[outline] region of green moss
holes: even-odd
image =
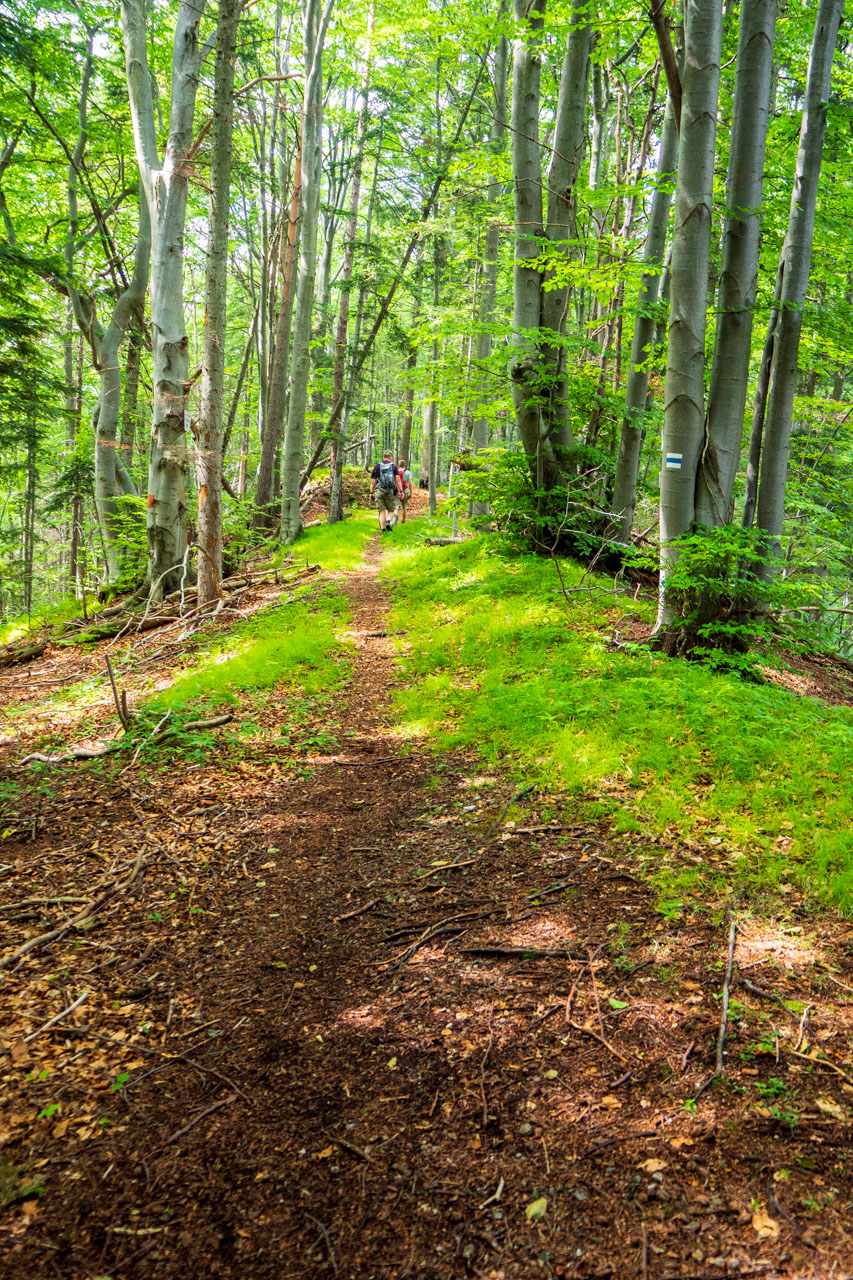
[[[745,681],[698,665],[608,646],[614,621],[628,611],[649,617],[650,607],[610,594],[612,583],[587,576],[572,562],[561,562],[570,601],[564,600],[552,562],[502,551],[493,539],[478,538],[447,548],[423,547],[424,521],[397,532],[385,560],[396,585],[394,627],[406,628],[405,689],[398,697],[398,714],[410,735],[428,734],[439,748],[475,748],[489,759],[516,762],[527,778],[560,785],[577,797],[619,795],[618,830],[634,832],[637,820],[654,833],[694,839],[723,886],[732,876],[761,888],[797,881],[819,898],[853,911],[853,792],[853,712]]]

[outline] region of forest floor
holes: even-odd
[[[388,697],[401,638],[386,634],[389,595],[378,573],[386,539],[373,537],[361,569],[337,577],[349,603],[353,665],[333,708],[335,748],[294,763],[284,746],[252,760],[226,747],[163,772],[81,764],[54,769],[26,796],[17,762],[28,743],[19,733],[0,752],[11,809],[0,822],[2,954],[8,957],[28,937],[60,930],[4,970],[0,1032],[0,1276],[5,1280],[142,1280],[455,1277],[797,1277],[853,1276],[853,1074],[844,1069],[853,1033],[853,949],[849,927],[791,903],[783,920],[738,905],[724,1078],[693,1099],[714,1070],[730,921],[718,912],[663,918],[619,834],[564,802],[563,811],[471,754],[440,755],[396,731]],[[5,710],[56,677],[56,659],[0,677]],[[293,694],[276,685],[264,698],[263,723],[287,722]],[[70,929],[76,897],[100,905]],[[66,661],[102,665],[101,646]]]

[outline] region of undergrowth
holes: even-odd
[[[560,561],[569,601],[563,597],[553,562],[507,550],[493,538],[476,538],[451,547],[424,547],[425,520],[396,530],[393,545],[385,549],[387,573],[396,583],[393,627],[406,630],[404,686],[396,700],[401,726],[412,736],[430,735],[439,749],[474,748],[490,760],[515,760],[529,780],[560,787],[610,813],[660,883],[662,909],[676,915],[683,897],[701,889],[727,893],[739,887],[786,892],[795,882],[819,899],[853,911],[853,795],[848,784],[853,768],[853,712],[655,654],[644,648],[615,649],[609,643],[614,623],[627,612],[650,618],[652,606],[613,591],[612,581],[586,574],[570,560]],[[683,842],[694,864],[675,867],[665,848],[669,839]]]

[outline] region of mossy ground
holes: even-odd
[[[650,616],[652,602],[636,602],[607,579],[593,577],[571,561],[560,562],[570,599],[565,600],[552,562],[513,551],[484,536],[450,547],[426,547],[424,522],[397,530],[386,568],[396,585],[394,626],[407,629],[403,655],[406,688],[398,695],[398,714],[410,736],[430,735],[438,748],[475,747],[486,759],[514,762],[525,780],[564,788],[567,794],[610,811],[616,830],[631,834],[641,858],[661,877],[662,902],[675,912],[683,895],[710,888],[725,896],[744,887],[786,893],[795,885],[849,913],[853,908],[853,711],[680,661],[669,660],[639,647],[619,648],[612,643],[613,624],[628,612]],[[661,844],[643,836],[678,839],[694,851],[695,865],[674,870]]]

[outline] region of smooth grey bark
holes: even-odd
[[[546,0],[514,0],[515,17],[521,29],[514,46],[512,112],[511,117],[515,228],[515,259],[513,281],[513,320],[515,355],[511,369],[516,425],[538,487],[551,487],[567,470],[572,444],[563,371],[562,346],[552,338],[561,334],[565,320],[566,298],[564,288],[545,289],[549,276],[539,265],[545,238],[553,250],[564,253],[571,226],[573,193],[584,141],[583,116],[593,34],[585,19],[585,7],[575,0],[560,89],[554,148],[548,174],[547,224],[543,215],[542,168],[539,127],[542,38]]]
[[[815,212],[830,91],[832,66],[840,23],[844,9],[844,0],[820,0],[814,28],[787,232],[780,263],[781,286],[767,405],[765,435],[761,455],[756,524],[765,533],[767,550],[774,556],[779,554],[784,520],[784,504],[802,317],[810,271]],[[768,580],[775,571],[771,563],[757,565],[757,575]]]
[[[697,480],[696,522],[709,528],[718,527],[731,522],[734,483],[740,458],[749,375],[750,352],[759,263],[760,224],[766,137],[769,114],[777,5],[776,0],[741,0],[736,85],[726,199],[727,206],[717,307],[717,323],[708,400],[705,444]]]
[[[199,26],[208,0],[181,0],[177,13],[173,43],[168,136],[162,159],[159,153],[147,44],[145,0],[121,0],[121,16],[130,107],[136,156],[151,223],[151,307],[153,407],[149,462],[147,512],[149,581],[158,596],[178,585],[185,540],[185,481],[187,469],[186,410],[190,385],[188,375],[188,346],[183,303],[183,245],[192,150],[192,130],[200,69],[208,48],[199,41]]]
[[[639,291],[625,396],[625,410],[622,423],[611,507],[614,517],[613,534],[626,543],[630,537],[637,495],[637,483],[644,431],[644,421],[651,366],[654,355],[656,317],[678,148],[678,132],[671,98],[668,97],[659,149],[656,182],[651,204],[644,254],[644,269]]]
[[[211,149],[207,252],[205,272],[205,324],[203,344],[201,398],[197,437],[198,524],[197,533],[200,554],[198,568],[198,602],[202,605],[221,595],[222,557],[221,496],[223,413],[225,363],[227,263],[231,178],[235,59],[238,23],[243,0],[218,0],[217,35]]]
[[[316,267],[322,147],[323,91],[323,49],[334,0],[328,0],[321,15],[320,0],[306,0],[304,21],[306,68],[302,116],[302,226],[292,342],[292,374],[282,462],[282,483],[280,540],[285,545],[293,544],[301,529],[299,498],[304,448],[309,379],[311,370],[310,350]]]
[[[124,382],[122,400],[119,455],[123,466],[129,473],[132,467],[139,411],[139,387],[143,338],[141,331],[136,325],[132,325],[128,339],[127,353],[125,359]]]
[[[709,257],[710,253],[717,111],[719,94],[722,17],[720,0],[685,0],[685,49],[671,272],[671,294],[660,495],[660,598],[657,629],[664,627],[674,618],[674,609],[665,592],[668,573],[678,556],[677,540],[690,529],[694,521],[696,477],[704,440],[704,369]]]
[[[294,294],[294,281],[299,239],[302,192],[302,127],[300,123],[293,169],[292,190],[286,229],[281,239],[280,296],[268,390],[267,406],[261,445],[261,454],[256,482],[256,527],[273,528],[272,508],[274,502],[273,483],[276,456],[280,448],[285,416]]]
[[[350,192],[349,216],[345,233],[341,274],[341,288],[335,337],[332,400],[337,404],[343,394],[347,353],[347,344],[352,276],[353,272],[368,118],[368,104],[372,59],[372,43],[375,19],[375,4],[371,2],[367,25],[367,45],[361,89]],[[343,520],[343,499],[342,476],[344,461],[345,425],[340,417],[333,425],[330,452],[330,467],[332,478],[329,513],[329,523]]]

